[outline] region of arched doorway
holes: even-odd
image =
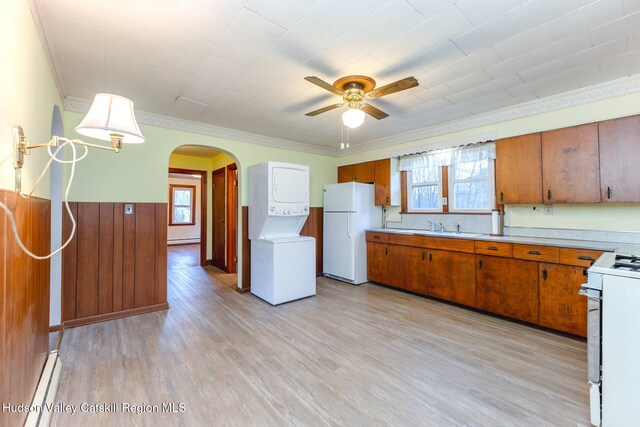
[[[168,168],[169,178],[169,203],[167,241],[169,246],[168,257],[168,268],[181,268],[187,266],[212,265],[227,273],[237,273],[237,264],[238,185],[237,173],[238,161],[231,153],[213,147],[187,144],[175,148],[170,156]],[[177,254],[173,260],[171,254]]]

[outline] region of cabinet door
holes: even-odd
[[[496,140],[496,196],[498,204],[541,204],[543,195],[542,186],[542,170],[541,137],[539,133]]]
[[[476,255],[476,296],[477,308],[532,323],[538,323],[539,318],[538,305],[538,262],[517,260],[506,258]]]
[[[355,165],[345,165],[347,166],[342,166],[338,167],[338,183],[352,182],[355,178]]]
[[[428,266],[427,270],[428,282],[427,290],[429,295],[446,300],[474,307],[476,306],[475,265],[475,258],[473,254],[430,250],[428,256]]]
[[[427,250],[420,248],[396,245],[390,245],[389,250],[390,254],[389,259],[389,284],[396,287],[410,291],[425,294],[427,293]]]
[[[595,203],[600,201],[600,184],[598,138],[598,126],[596,123],[555,130],[542,133],[542,154],[544,203]]]
[[[640,115],[606,121],[599,123],[600,176],[601,186],[601,198],[603,202],[640,202]]]
[[[374,162],[366,162],[362,163],[354,164],[355,174],[355,180],[360,183],[374,183]]]
[[[389,206],[391,203],[391,172],[390,159],[383,159],[374,162],[374,171],[375,193],[375,205]]]
[[[583,273],[584,268],[544,263],[540,263],[539,268],[540,300],[539,314],[540,318],[540,325],[562,331],[586,337],[587,327],[587,300],[584,296],[578,295],[581,285],[586,279]]]
[[[369,242],[367,244],[367,280],[385,284],[389,284],[389,249],[388,245],[379,243]]]

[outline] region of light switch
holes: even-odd
[[[124,214],[127,215],[131,215],[134,213],[134,209],[133,204],[125,204],[124,207]]]

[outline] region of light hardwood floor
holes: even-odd
[[[200,244],[190,244],[188,245],[169,245],[167,249],[167,267],[169,270],[189,267],[195,267],[200,265]]]
[[[588,425],[588,401],[586,377],[586,343],[378,286],[365,284],[357,287],[320,277],[317,296],[273,308],[250,294],[241,295],[234,291],[235,275],[227,275],[212,267],[169,270],[169,310],[66,330],[61,345],[63,368],[57,400],[66,404],[126,402],[159,405],[163,402],[186,403],[185,413],[113,414],[61,414],[54,416],[52,426],[251,426],[442,426],[457,425],[492,426]]]

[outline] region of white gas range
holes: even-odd
[[[640,424],[640,255],[605,253],[588,269],[588,282],[582,286],[580,293],[588,297],[588,376],[590,387],[591,423],[597,426],[636,426]]]

